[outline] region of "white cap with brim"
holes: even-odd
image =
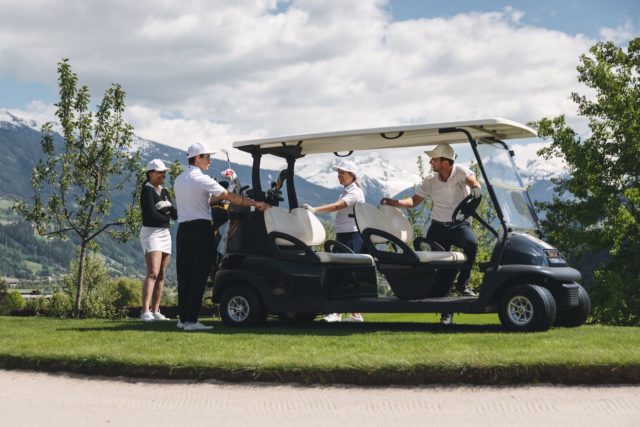
[[[213,154],[216,152],[212,150],[200,143],[194,143],[188,147],[187,152],[187,157],[190,158],[203,154]]]
[[[161,172],[166,171],[170,168],[167,168],[163,161],[159,159],[152,159],[147,165],[146,171],[157,171]]]
[[[331,170],[336,171],[341,170],[352,174],[357,177],[358,175],[358,171],[357,167],[354,162],[346,160],[335,166],[331,168],[333,169]]]
[[[436,146],[436,148],[430,151],[424,151],[428,156],[432,158],[444,158],[454,160],[456,156],[453,148],[448,144],[443,143]]]

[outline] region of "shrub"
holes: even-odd
[[[57,292],[53,294],[51,299],[48,305],[47,315],[51,317],[55,317],[66,318],[72,316],[73,306],[73,302],[72,298],[68,295],[62,292]]]
[[[18,291],[12,290],[6,293],[0,300],[0,314],[10,314],[14,310],[19,310],[25,307],[25,301],[21,294]]]
[[[161,301],[161,306],[177,306],[178,301],[177,294],[177,286],[166,286],[166,283],[163,289],[163,293]]]
[[[94,318],[114,318],[123,316],[123,312],[115,304],[118,294],[113,283],[109,279],[106,267],[100,258],[94,254],[90,254],[85,259],[84,277],[83,282],[85,287],[85,294],[81,304],[81,312],[83,317]],[[78,270],[78,263],[74,260],[71,264],[71,273],[63,279],[66,290],[69,295],[75,295]]]
[[[5,279],[0,279],[0,299],[1,299],[5,296],[8,291],[9,287]]]
[[[26,301],[25,308],[32,310],[34,315],[41,315],[46,316],[48,312],[50,303],[49,299],[43,298],[36,298]]]
[[[111,283],[117,295],[114,303],[117,308],[122,308],[130,306],[138,306],[141,304],[142,294],[142,286],[140,281],[138,280],[126,277],[122,277]]]

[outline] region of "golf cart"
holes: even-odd
[[[274,207],[264,212],[244,212],[235,219],[240,238],[230,237],[226,255],[220,257],[213,283],[213,301],[220,304],[220,313],[225,325],[253,325],[263,322],[270,313],[290,320],[311,321],[320,313],[344,312],[405,313],[498,313],[503,327],[516,331],[546,331],[552,326],[578,326],[585,322],[590,312],[590,300],[580,283],[580,273],[568,265],[558,250],[536,237],[540,231],[539,222],[527,192],[517,172],[512,152],[503,140],[536,137],[535,131],[521,124],[502,118],[441,124],[415,125],[273,138],[235,142],[233,147],[251,154],[253,158],[251,194],[258,200],[268,200]],[[390,206],[355,205],[354,215],[368,254],[355,254],[336,241],[327,241],[323,226],[313,213],[299,207],[293,178],[296,159],[319,153],[333,153],[344,158],[357,150],[373,150],[433,146],[441,143],[470,145],[480,170],[484,188],[495,210],[496,221],[488,221],[476,214],[477,200],[467,197],[455,210],[452,221],[461,221],[473,217],[495,236],[496,241],[490,260],[480,265],[483,277],[478,296],[450,296],[446,294],[466,260],[464,253],[423,248],[424,240],[420,237],[412,241],[411,225],[399,210]],[[263,155],[273,155],[285,159],[287,164],[285,184],[289,210],[277,207],[279,199],[272,190],[263,193],[260,180],[260,163]],[[394,296],[377,296],[376,269],[386,277]],[[320,245],[324,245],[324,251],[313,251]]]

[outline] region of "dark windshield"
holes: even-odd
[[[501,143],[479,141],[478,150],[486,173],[490,182],[494,189],[499,204],[504,216],[505,221],[510,228],[524,231],[538,229],[539,225],[526,189],[519,176],[515,165],[506,146]]]

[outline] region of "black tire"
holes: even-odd
[[[286,323],[297,324],[301,324],[310,323],[314,321],[317,316],[317,313],[296,313],[289,312],[285,313],[279,313],[278,318],[282,321]]]
[[[225,326],[251,326],[263,323],[267,317],[267,313],[259,297],[254,290],[247,286],[238,285],[231,287],[225,291],[220,300],[220,315]]]
[[[580,284],[579,286],[578,293],[579,305],[570,309],[558,312],[555,325],[566,327],[575,327],[580,326],[585,323],[591,312],[591,305],[589,296],[586,290]]]
[[[525,284],[527,285],[516,285],[509,289],[502,298],[500,303],[499,314],[500,320],[504,328],[513,331],[523,332],[534,331],[546,331],[553,325],[556,318],[556,303],[550,291],[542,286]]]

